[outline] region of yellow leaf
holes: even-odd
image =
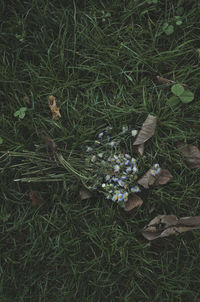
[[[56,104],[56,98],[52,95],[48,97],[48,101],[49,107],[52,113],[52,119],[60,118],[61,116],[59,109]]]

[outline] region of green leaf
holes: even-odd
[[[179,96],[180,100],[184,103],[188,103],[192,101],[194,98],[194,93],[193,93],[190,91],[184,91],[184,93],[183,93]]]
[[[16,117],[20,115],[20,111],[18,110],[14,113],[14,117]]]
[[[174,26],[173,25],[169,25],[165,30],[166,35],[171,35],[174,31]]]
[[[19,118],[22,119],[25,117],[25,112],[20,112]]]
[[[169,25],[166,21],[163,25],[162,29],[165,30],[166,30]]]
[[[178,97],[177,96],[173,96],[171,97],[167,100],[167,104],[172,106],[177,105],[180,101]]]
[[[3,142],[3,138],[1,136],[0,138],[0,144],[4,143]]]
[[[176,84],[172,86],[171,89],[172,93],[177,96],[180,96],[184,91],[184,87],[180,84]]]
[[[182,23],[181,19],[180,21],[179,19],[177,22],[176,20],[176,25],[180,26]]]
[[[27,107],[22,107],[19,109],[21,112],[25,112],[27,109]]]

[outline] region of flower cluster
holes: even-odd
[[[95,146],[87,148],[88,155],[87,162],[93,172],[93,185],[92,187],[104,193],[106,198],[118,203],[120,206],[124,207],[130,193],[133,192],[140,192],[140,188],[136,183],[138,171],[137,162],[135,158],[130,155],[126,153],[122,153],[120,149],[119,140],[113,140],[109,134],[111,128],[106,128],[103,132],[99,133],[98,138],[95,142]]]
[[[158,163],[157,163],[153,165],[153,167],[150,171],[150,172],[152,176],[156,176],[160,171],[161,169]]]

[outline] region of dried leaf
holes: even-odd
[[[92,193],[87,189],[86,188],[82,188],[80,191],[80,196],[81,200],[83,200],[88,199],[92,197]]]
[[[43,200],[41,199],[37,191],[31,190],[29,193],[29,198],[30,198],[32,202],[32,206],[34,207],[38,207],[44,204]]]
[[[130,194],[127,202],[126,202],[124,210],[126,211],[130,211],[135,208],[142,205],[143,203],[143,201],[138,195],[134,194]]]
[[[59,113],[59,109],[56,104],[56,98],[52,95],[48,97],[48,102],[50,109],[52,113],[52,119],[60,118],[61,116],[60,111]]]
[[[177,235],[184,232],[195,229],[200,229],[200,216],[188,217],[183,217],[179,219],[174,215],[160,215],[151,220],[150,222],[142,231],[143,236],[147,239],[149,240],[153,240],[157,238],[166,237],[172,235]]]
[[[158,76],[156,76],[157,79],[160,84],[176,84],[176,82],[172,80],[169,80],[169,79]],[[189,86],[186,84],[180,84],[185,87],[185,88]]]
[[[135,146],[135,150],[137,154],[138,153],[141,157],[143,155],[144,151],[144,144],[140,144],[142,145]]]
[[[50,136],[46,134],[42,134],[41,137],[44,141],[46,145],[47,151],[48,152],[56,153],[57,149],[57,147],[56,143],[52,140]]]
[[[172,80],[169,80],[169,79],[158,76],[156,76],[157,79],[160,84],[175,84],[176,82]]]
[[[136,146],[137,148],[138,153],[141,155],[143,155],[144,150],[144,146],[140,146],[143,144],[153,136],[155,132],[156,127],[157,117],[154,116],[149,114],[147,118],[143,124],[141,129],[138,134],[134,143],[133,142],[133,146]]]
[[[24,102],[25,102],[29,104],[30,104],[30,99],[28,95],[26,93],[23,98]]]
[[[141,185],[146,189],[149,189],[150,186],[156,186],[163,185],[169,182],[172,178],[173,177],[170,172],[166,169],[160,169],[160,171],[157,175],[153,176],[151,173],[151,170],[154,168],[151,168],[136,182]]]
[[[188,144],[188,145],[183,143],[179,143],[178,145],[177,143],[178,151],[185,157],[188,164],[189,168],[193,169],[195,168],[199,168],[200,166],[200,151],[196,146]]]

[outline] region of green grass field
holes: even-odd
[[[200,55],[197,50],[200,46],[200,4],[198,0],[176,1],[158,0],[158,4],[135,0],[98,1],[86,0],[44,0],[10,1],[2,0],[0,7],[1,15],[0,48],[0,94],[0,135],[1,139],[0,152],[0,205],[0,302],[7,302],[105,302],[110,301],[141,302],[200,302],[199,280],[200,270],[199,265],[200,231],[198,230],[149,242],[139,232],[151,219],[159,214],[173,214],[179,217],[199,215],[200,205],[199,169],[190,170],[183,157],[177,152],[176,142],[186,142],[200,147],[200,120],[199,116],[200,100]],[[79,195],[84,173],[84,158],[86,147],[95,140],[101,128],[112,126],[116,134],[126,125],[138,130],[150,112],[158,117],[156,133],[145,145],[145,155],[141,161],[142,174],[156,161],[173,174],[173,180],[164,186],[142,191],[143,205],[131,215],[99,195],[87,200],[81,200]],[[171,94],[170,85],[158,83],[157,75],[186,84],[196,97],[191,103],[170,107],[166,103]],[[48,155],[41,133],[48,133],[57,145],[58,151],[69,165],[65,168]],[[48,95],[55,95],[62,118],[53,121],[48,103]],[[44,201],[44,206],[39,208],[32,207],[29,195],[30,190],[36,190]],[[174,32],[169,36],[162,30],[165,22],[174,26]],[[14,117],[14,113],[22,107],[27,107],[24,118]],[[127,152],[134,154],[131,138],[127,143]],[[181,17],[182,25],[175,25],[177,13]],[[155,208],[154,213],[148,214],[153,204]]]

